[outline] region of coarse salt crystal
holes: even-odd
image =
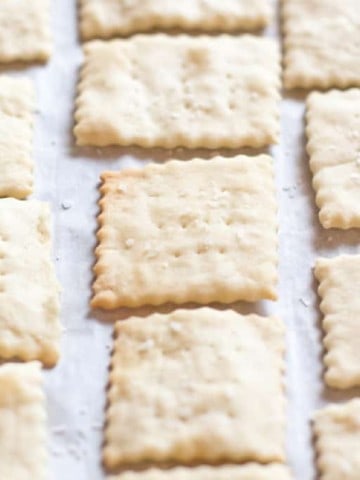
[[[143,351],[147,351],[153,348],[154,346],[154,341],[152,339],[148,339],[140,345],[139,346],[138,350],[141,352]]]
[[[182,330],[182,326],[177,322],[170,322],[170,329],[174,332],[180,332]]]
[[[127,248],[131,248],[134,244],[135,243],[134,239],[132,239],[130,238],[126,240],[125,244]]]

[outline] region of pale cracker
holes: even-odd
[[[150,31],[154,29],[165,30],[175,28],[185,30],[218,31],[251,30],[263,28],[269,23],[271,15],[270,4],[268,0],[220,0],[184,0],[178,2],[171,0],[79,0],[80,6],[80,27],[83,39],[106,38],[118,35],[125,36],[133,33]]]
[[[126,146],[135,144],[143,147],[234,148],[245,146],[261,147],[278,141],[279,127],[279,52],[274,40],[251,36],[233,37],[227,36],[207,37],[171,36],[159,35],[139,35],[129,40],[91,41],[84,47],[85,61],[81,76],[75,114],[76,124],[74,131],[78,144],[99,146],[118,145]]]
[[[31,157],[33,129],[34,91],[32,83],[27,79],[12,78],[7,76],[0,76],[0,197],[7,197],[11,196],[21,199],[26,197],[32,193],[33,187],[33,162]]]
[[[60,323],[58,317],[59,304],[58,293],[59,289],[51,259],[51,244],[49,228],[49,219],[50,213],[48,204],[37,201],[23,201],[12,199],[0,199],[0,357],[8,359],[14,357],[27,361],[38,359],[48,366],[52,366],[58,361],[59,351]]]
[[[322,299],[320,307],[324,315],[323,326],[326,333],[324,342],[327,353],[324,359],[327,370],[325,376],[326,382],[329,386],[342,389],[356,386],[360,386],[360,338],[359,334],[360,302],[359,292],[360,288],[360,255],[341,255],[331,259],[322,258],[317,260],[315,268],[315,275],[319,282],[319,294]]]
[[[360,86],[360,15],[359,0],[281,0],[283,13],[284,51],[284,80],[286,88],[327,88],[334,87],[345,88],[353,86]]]
[[[46,61],[50,56],[52,48],[52,44],[50,32],[49,4],[49,0],[1,0],[0,17],[0,62],[31,61]]]
[[[307,148],[310,158],[310,166],[314,176],[313,185],[316,192],[316,203],[320,209],[319,216],[321,224],[326,228],[337,228],[346,229],[360,226],[360,89],[353,89],[345,91],[334,90],[326,93],[313,92],[307,99],[307,133],[308,141]]]
[[[239,156],[232,158],[217,157],[211,160],[172,161],[162,165],[151,164],[140,170],[127,170],[119,172],[106,172],[102,175],[100,227],[98,234],[99,244],[96,250],[97,262],[94,268],[96,276],[92,306],[107,309],[122,307],[135,307],[147,304],[157,305],[169,302],[179,304],[189,302],[204,304],[215,302],[230,303],[238,300],[255,301],[264,298],[275,300],[277,281],[277,207],[275,198],[272,157],[265,155],[254,157]]]
[[[318,454],[318,458],[317,462],[320,474],[319,480],[358,480],[360,469],[360,399],[356,399],[341,405],[331,405],[317,412],[314,418],[314,430],[316,437],[316,446]]]
[[[283,382],[284,358],[284,324],[276,317],[266,318],[255,315],[243,316],[231,310],[224,311],[203,308],[195,310],[178,310],[168,314],[153,314],[145,319],[133,317],[126,321],[116,322],[116,337],[112,360],[104,451],[104,463],[110,471],[125,464],[149,461],[156,462],[174,461],[182,464],[254,461],[264,463],[284,461],[285,400]]]
[[[283,465],[278,464],[262,465],[251,463],[244,465],[230,465],[213,467],[209,466],[202,466],[194,468],[179,467],[167,470],[163,470],[152,468],[148,470],[136,472],[132,471],[128,471],[120,475],[108,477],[108,480],[202,480],[291,480],[292,477],[288,468]]]
[[[45,397],[43,389],[40,365],[36,361],[26,364],[7,364],[0,367],[0,479],[5,480],[43,480],[47,479],[46,428],[46,420]]]

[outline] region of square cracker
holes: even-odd
[[[5,480],[27,480],[31,479],[46,480],[46,421],[45,398],[43,390],[40,365],[36,362],[25,364],[7,364],[0,367],[0,479]]]
[[[179,304],[189,302],[204,304],[215,302],[229,303],[240,300],[255,301],[264,298],[275,300],[277,281],[277,208],[274,189],[273,160],[267,154],[254,157],[239,156],[232,158],[217,157],[209,161],[196,159],[187,162],[171,161],[163,165],[150,164],[141,170],[130,170],[103,173],[101,192],[98,239],[99,245],[96,250],[97,262],[94,268],[96,276],[92,306],[107,309],[163,304],[169,302]]]
[[[184,30],[220,31],[251,30],[265,27],[269,23],[271,11],[268,0],[223,0],[209,0],[205,3],[201,0],[184,0],[177,2],[166,0],[132,0],[130,5],[129,0],[80,0],[80,26],[82,35],[84,39],[103,38],[119,35],[126,35],[158,29],[166,30],[173,28],[180,28]]]
[[[319,294],[322,299],[320,308],[324,315],[323,327],[326,333],[324,342],[327,353],[324,359],[327,370],[325,376],[326,382],[329,386],[341,389],[360,386],[360,338],[359,334],[360,316],[360,299],[358,293],[360,289],[360,255],[342,255],[337,257],[329,259],[322,258],[317,260],[315,268],[315,275],[319,282]]]
[[[287,467],[278,464],[262,465],[252,463],[245,465],[231,465],[214,467],[208,466],[202,466],[194,468],[179,467],[168,470],[162,470],[154,468],[140,472],[128,471],[120,475],[108,477],[108,480],[202,480],[291,480],[291,475]]]
[[[104,464],[110,470],[132,463],[174,461],[182,464],[256,461],[262,463],[284,462],[284,447],[285,403],[283,381],[284,359],[284,325],[279,319],[262,317],[255,315],[243,316],[231,310],[224,311],[202,308],[197,310],[178,310],[168,314],[154,314],[145,319],[133,317],[126,321],[117,322],[115,329],[116,340],[113,353],[108,396],[107,422],[105,431]]]
[[[0,197],[9,197],[24,198],[31,194],[33,189],[33,162],[31,157],[33,130],[34,91],[32,83],[27,79],[12,78],[5,76],[0,76],[0,193]]]
[[[50,33],[49,0],[1,0],[0,17],[0,62],[31,61],[45,61],[50,57],[52,46]]]
[[[308,141],[307,148],[310,158],[310,166],[314,175],[313,184],[316,191],[316,202],[320,209],[319,217],[322,225],[326,228],[335,228],[346,229],[360,226],[360,89],[351,89],[346,91],[335,90],[325,93],[314,92],[309,95],[307,101],[307,133]]]
[[[59,303],[59,289],[51,259],[51,246],[49,218],[50,213],[48,204],[37,201],[23,201],[12,199],[0,199],[0,357],[6,359],[14,357],[27,361],[38,359],[48,366],[52,366],[58,361],[59,351],[60,324],[58,319]]]
[[[359,0],[282,0],[282,5],[284,36],[284,62],[285,66],[284,75],[285,88],[327,88],[334,87],[345,88],[353,86],[360,86],[360,15]]]
[[[320,473],[319,480],[358,480],[360,469],[360,399],[356,399],[341,405],[331,405],[317,412],[314,418],[314,430],[316,437],[316,446],[318,454],[318,466]]]
[[[277,142],[279,131],[279,52],[274,40],[250,36],[235,37],[225,36],[210,37],[168,36],[160,34],[150,36],[140,35],[128,40],[92,41],[84,46],[85,62],[81,74],[75,117],[76,121],[74,132],[79,145],[107,146],[112,145],[173,148],[174,147],[235,148],[245,146],[260,147]]]

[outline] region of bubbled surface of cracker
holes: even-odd
[[[197,159],[188,162],[172,161],[162,165],[150,165],[141,170],[130,170],[118,172],[106,172],[102,176],[98,239],[99,243],[96,249],[95,279],[92,306],[107,309],[163,304],[169,302],[179,304],[189,302],[204,304],[215,302],[229,303],[239,300],[254,301],[264,298],[276,300],[277,274],[277,206],[275,196],[273,161],[270,156],[262,155],[255,157],[238,156],[233,158],[218,157],[209,161]]]
[[[276,317],[266,318],[255,315],[243,316],[231,310],[223,311],[204,308],[195,310],[177,310],[169,314],[154,314],[146,318],[131,317],[128,321],[117,323],[115,345],[113,351],[105,435],[104,464],[111,470],[128,463],[174,461],[181,464],[255,461],[261,463],[284,462],[284,411],[285,401],[283,388],[284,352],[284,324]]]
[[[310,158],[310,166],[313,173],[313,185],[316,192],[316,202],[320,210],[319,215],[321,224],[326,228],[332,228],[347,229],[360,227],[360,93],[360,89],[351,89],[346,91],[333,90],[326,93],[314,92],[310,94],[307,100],[307,126],[306,130],[308,139],[307,148]]]
[[[43,480],[47,479],[46,428],[46,418],[45,399],[40,364],[36,362],[31,362],[27,364],[7,364],[0,366],[0,478],[5,480]]]
[[[337,480],[341,478],[344,480],[356,480],[359,478],[360,464],[360,399],[355,399],[351,401],[340,405],[331,405],[317,412],[314,419],[314,431],[316,438],[316,447],[318,455],[317,462],[320,475],[319,480]]]
[[[340,2],[336,0],[281,0],[282,4],[283,29],[284,35],[284,81],[286,88],[322,88],[327,89],[333,87],[344,88],[360,86],[360,28],[360,12],[358,0],[345,0]]]
[[[185,30],[219,31],[250,30],[262,28],[268,24],[271,16],[270,4],[265,0],[221,0],[221,3],[217,0],[184,0],[177,2],[170,0],[80,0],[80,29],[84,39],[103,38],[119,35],[128,35],[133,33],[149,31],[154,29],[163,30],[178,28]]]
[[[50,210],[48,204],[34,200],[25,202],[13,199],[0,199],[0,358],[8,359],[15,357],[22,360],[39,360],[48,366],[52,366],[57,362],[59,354],[60,327],[59,316],[59,288],[51,259]]]
[[[331,387],[342,389],[360,386],[360,341],[358,333],[360,310],[360,301],[358,293],[360,286],[360,255],[342,255],[329,259],[321,258],[317,260],[315,267],[315,275],[319,282],[319,294],[322,300],[319,307],[324,315],[323,326],[325,333],[324,344],[327,352],[324,359],[327,370],[325,374],[326,383]]]
[[[44,62],[50,57],[52,49],[52,43],[50,31],[50,0],[1,0],[0,17],[0,63],[17,62],[34,62],[39,61]]]
[[[13,197],[21,199],[26,197],[32,193],[33,187],[33,161],[31,156],[33,133],[34,89],[31,81],[25,78],[13,78],[6,76],[0,76],[0,197]]]
[[[173,148],[178,147],[194,148],[198,147],[215,148],[261,147],[277,142],[279,137],[279,102],[280,70],[278,49],[274,40],[250,36],[232,37],[224,35],[213,37],[168,36],[160,34],[151,36],[139,35],[127,40],[99,41],[88,42],[84,48],[85,59],[81,74],[76,105],[74,134],[79,145],[106,146],[112,145]]]

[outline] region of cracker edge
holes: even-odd
[[[92,285],[93,294],[90,303],[91,308],[97,308],[107,310],[113,310],[119,308],[133,308],[145,306],[144,302],[140,301],[133,302],[120,305],[112,300],[104,299],[100,294],[95,291],[95,286],[97,279],[101,274],[101,270],[98,264],[100,260],[102,247],[101,242],[105,237],[103,229],[105,225],[104,222],[103,207],[106,202],[105,196],[108,190],[106,183],[106,177],[116,175],[120,172],[108,171],[104,171],[101,175],[100,197],[98,204],[100,212],[97,217],[98,225],[98,229],[96,234],[97,242],[95,249],[95,263],[93,267],[94,278]],[[263,299],[275,301],[279,298],[277,293],[279,278],[278,266],[279,262],[278,255],[279,241],[278,232],[279,228],[278,219],[278,208],[277,206],[274,213],[275,221],[274,225],[277,235],[277,239],[275,247],[274,266],[276,272],[276,276],[272,285],[263,289],[264,292],[259,299],[253,301],[263,300]],[[255,161],[260,158],[264,158],[271,163],[273,186],[272,193],[276,203],[277,201],[276,194],[274,164],[273,157],[267,154],[262,154],[251,157],[244,155],[238,155],[231,158],[238,159],[240,162],[242,158],[251,158]],[[134,169],[121,170],[121,174],[125,176],[141,177],[144,170]],[[226,157],[217,156],[208,161],[201,158],[194,158],[190,161],[205,163],[215,160],[226,160]],[[177,302],[173,300],[171,301],[162,301],[158,303],[152,303],[151,306],[165,305],[167,303],[171,303],[175,305],[181,305],[185,303],[181,301]],[[166,163],[174,162],[179,164],[184,162],[180,160],[173,159]],[[146,168],[160,167],[162,166],[150,163]],[[219,302],[225,305],[233,302]],[[204,302],[200,302],[196,305],[204,305]]]
[[[2,192],[0,196],[0,200],[4,198],[11,197],[21,200],[25,199],[29,196],[34,192],[34,173],[35,165],[33,157],[34,139],[35,114],[36,102],[36,97],[35,86],[32,80],[28,77],[13,77],[6,75],[1,75],[1,77],[6,77],[14,81],[14,83],[18,83],[19,80],[27,83],[29,90],[29,99],[32,105],[29,111],[29,117],[26,121],[27,127],[30,131],[31,129],[32,141],[28,146],[28,156],[32,164],[31,173],[32,178],[31,185],[27,186],[21,186],[15,191],[9,187],[5,188]]]
[[[115,322],[114,326],[113,341],[109,372],[109,379],[107,384],[105,421],[104,428],[104,438],[102,448],[102,462],[105,468],[109,472],[113,472],[117,469],[127,465],[133,465],[137,462],[126,463],[122,461],[114,460],[108,452],[109,446],[108,431],[108,427],[111,417],[110,413],[112,389],[116,379],[116,371],[118,367],[115,361],[117,354],[117,350],[116,345],[121,332],[123,321],[120,320]],[[256,314],[250,314],[244,315],[229,309],[220,312],[221,313],[231,312],[240,317],[255,318],[271,321],[276,321],[279,329],[281,329],[282,341],[282,348],[279,354],[279,373],[281,378],[280,383],[281,396],[278,400],[282,403],[283,415],[282,427],[284,434],[282,449],[282,457],[277,460],[265,465],[278,464],[283,465],[286,460],[285,432],[286,428],[286,417],[285,413],[287,401],[285,380],[286,364],[285,356],[286,352],[286,325],[280,317],[273,315],[267,317]],[[128,317],[125,322],[130,322],[131,320],[152,321],[152,318],[160,316],[164,318],[171,316],[173,312],[165,313],[156,313],[151,314],[145,319],[136,315]],[[207,306],[196,309],[195,311],[209,312],[209,314],[214,311],[218,313],[219,311]],[[151,465],[161,465],[161,459],[157,458],[150,462]],[[193,465],[196,459],[191,459],[186,463],[182,463],[183,467]],[[249,461],[244,460],[238,465],[244,465],[250,463],[262,464],[261,462]],[[190,314],[192,310],[180,309],[174,311]],[[203,464],[209,462],[199,460]]]
[[[50,23],[51,23],[50,6],[50,0],[45,0],[45,8],[41,10],[41,15],[43,19],[46,30],[46,39],[44,39],[43,44],[40,50],[30,55],[24,55],[23,53],[19,53],[15,58],[2,55],[0,49],[0,64],[8,65],[16,63],[24,64],[33,63],[38,63],[43,64],[47,63],[51,56],[53,52],[53,39],[52,39]]]
[[[325,211],[327,202],[321,194],[321,189],[318,184],[317,179],[317,174],[321,172],[322,169],[317,172],[313,169],[311,160],[314,153],[315,153],[319,150],[312,145],[312,139],[313,123],[317,116],[314,112],[315,107],[314,105],[316,97],[325,97],[334,94],[349,92],[354,91],[352,90],[360,91],[360,88],[355,87],[344,91],[334,88],[326,92],[312,91],[314,92],[309,93],[306,99],[306,111],[305,115],[306,123],[306,128],[305,128],[307,140],[306,145],[306,150],[309,157],[309,163],[313,178],[312,179],[312,184],[315,195],[315,201],[319,211],[319,221],[323,228],[328,229],[334,228],[344,230],[348,230],[352,228],[359,228],[356,224],[354,215],[348,214],[344,211],[342,215],[335,211],[330,215]],[[324,167],[328,169],[333,167]]]
[[[333,342],[330,342],[329,337],[333,329],[329,328],[326,328],[326,318],[329,313],[325,307],[325,303],[327,306],[327,301],[325,293],[324,284],[327,280],[328,276],[320,273],[320,270],[330,264],[334,261],[343,258],[353,257],[353,255],[342,254],[332,258],[318,257],[316,260],[314,268],[314,275],[319,284],[317,291],[321,300],[319,306],[320,311],[323,317],[321,321],[322,327],[324,334],[322,342],[326,352],[323,357],[323,364],[325,365],[326,369],[324,376],[325,382],[329,387],[338,390],[346,390],[360,385],[355,384],[347,381],[345,382],[339,381],[339,373],[336,375],[338,380],[332,380],[332,375],[328,375],[331,369],[339,370],[337,363],[332,360],[332,356],[330,354],[334,349]]]
[[[0,373],[3,369],[10,370],[14,370],[14,374],[18,383],[23,383],[24,376],[26,377],[26,381],[30,382],[30,378],[32,378],[31,384],[27,387],[35,392],[36,391],[39,396],[39,402],[37,406],[40,411],[41,408],[41,419],[43,426],[43,430],[42,435],[38,439],[40,445],[42,461],[41,468],[42,472],[41,479],[46,477],[47,473],[48,453],[46,448],[48,437],[46,425],[47,421],[46,400],[44,389],[44,381],[40,362],[36,361],[32,361],[24,364],[12,363],[7,363],[0,366]]]
[[[280,0],[280,19],[283,44],[283,83],[286,90],[300,89],[309,91],[315,89],[326,90],[330,88],[334,88],[345,89],[357,86],[352,81],[344,80],[340,70],[339,75],[335,75],[326,79],[320,75],[310,78],[304,73],[296,75],[289,71],[296,62],[293,62],[293,54],[291,44],[292,29],[289,27],[289,23],[293,21],[296,22],[298,16],[294,16],[289,13],[291,9],[291,0]],[[360,81],[358,86],[360,86]]]
[[[236,479],[240,476],[246,475],[246,480],[251,477],[247,476],[256,474],[256,479],[259,480],[257,474],[261,475],[261,480],[291,480],[292,478],[290,470],[287,465],[272,463],[274,464],[260,464],[252,462],[251,463],[234,465],[221,465],[213,466],[203,465],[192,467],[176,466],[170,469],[161,469],[152,467],[145,471],[134,471],[121,473],[117,475],[113,475],[107,478],[107,480],[145,480],[149,479],[154,480],[164,480],[175,476],[178,480],[183,479],[198,479],[197,473],[202,478],[202,474],[207,474],[215,480],[217,472],[222,472],[228,474],[230,478]]]
[[[336,404],[332,403],[315,412],[312,418],[312,423],[316,455],[316,463],[319,473],[319,480],[326,480],[328,471],[332,468],[328,468],[328,463],[325,458],[327,455],[327,435],[323,435],[322,427],[320,425],[322,419],[326,418],[331,420],[331,413],[334,412],[335,413],[355,403],[360,403],[360,398],[354,398],[344,403],[340,404]]]
[[[6,201],[22,202],[27,204],[34,202],[41,205],[46,211],[47,223],[50,233],[49,247],[50,253],[47,258],[52,270],[54,285],[54,294],[56,287],[56,293],[54,296],[57,306],[57,325],[59,332],[56,341],[52,340],[51,342],[47,341],[46,344],[42,344],[36,343],[37,347],[30,352],[26,347],[29,337],[33,342],[33,336],[28,334],[15,342],[9,343],[0,339],[0,359],[7,360],[18,360],[26,362],[33,362],[37,361],[42,363],[45,367],[50,368],[54,367],[58,363],[60,356],[61,325],[60,320],[60,298],[61,287],[56,275],[54,263],[52,257],[53,242],[52,235],[52,222],[50,204],[39,200],[28,200],[24,201],[11,198],[6,198],[0,199],[0,203]]]
[[[140,29],[133,27],[119,27],[110,29],[106,32],[99,32],[99,29],[95,32],[93,28],[89,28],[86,24],[91,11],[88,0],[78,0],[78,13],[80,34],[83,41],[88,41],[98,39],[109,39],[117,37],[124,37],[137,34],[146,33],[151,33],[153,30],[158,31],[171,32],[172,29],[178,29],[184,32],[190,32],[196,29],[196,32],[211,33],[215,32],[226,33],[235,33],[239,32],[243,33],[260,31],[270,25],[274,15],[271,7],[267,0],[264,1],[264,13],[259,14],[254,20],[246,22],[239,22],[239,26],[223,26],[220,21],[204,22],[206,25],[200,25],[195,29],[190,21],[185,20],[172,27],[167,27],[163,26],[163,20],[159,21],[155,21],[148,22],[147,26]]]
[[[104,46],[114,42],[132,42],[140,38],[146,40],[151,36],[144,34],[139,34],[129,39],[122,39],[102,40],[96,39],[86,42],[83,46],[84,59],[81,67],[76,90],[75,109],[74,113],[73,134],[77,146],[82,147],[95,147],[99,148],[110,147],[132,147],[168,149],[182,148],[187,149],[233,149],[246,148],[257,149],[279,144],[280,140],[280,104],[281,96],[280,92],[281,86],[281,59],[280,50],[277,44],[273,39],[265,37],[260,37],[248,34],[241,36],[242,39],[261,40],[269,45],[273,46],[276,59],[272,73],[274,77],[271,82],[273,98],[276,105],[273,111],[271,111],[271,129],[260,137],[259,133],[242,140],[241,143],[232,139],[219,143],[219,139],[213,135],[204,141],[204,137],[193,140],[187,139],[187,141],[165,140],[165,136],[161,141],[143,137],[140,141],[131,141],[122,136],[122,140],[115,143],[101,140],[93,140],[81,139],[85,134],[79,132],[82,122],[89,116],[83,113],[83,106],[84,108],[83,96],[86,91],[87,72],[90,62],[89,58],[93,49],[100,45]],[[170,36],[162,33],[152,35],[152,38],[160,38],[165,39]],[[215,38],[224,38],[231,39],[238,38],[227,34],[223,34]],[[183,39],[192,38],[185,34],[174,37],[169,38]],[[213,36],[205,34],[194,38],[200,39],[213,38]]]

